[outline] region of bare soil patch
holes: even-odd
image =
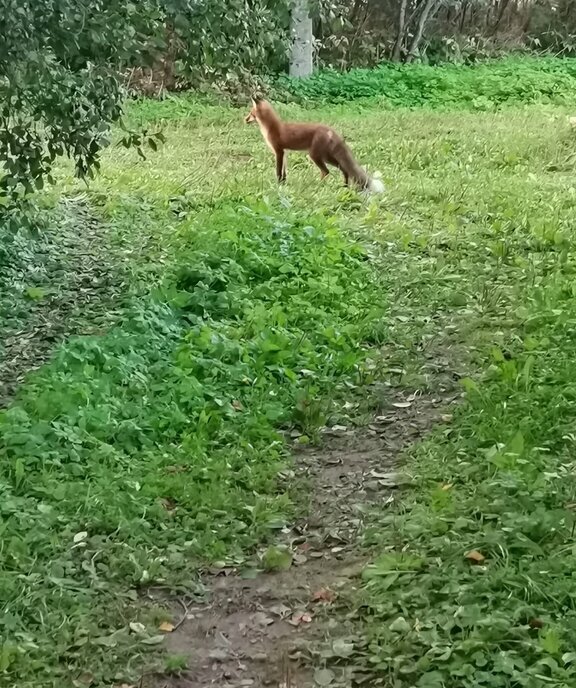
[[[368,511],[376,507],[382,509],[392,505],[403,480],[400,472],[402,455],[437,423],[448,420],[449,407],[458,400],[452,376],[441,374],[434,394],[402,393],[390,400],[389,411],[375,417],[368,427],[351,429],[338,427],[326,430],[322,448],[299,450],[295,458],[296,477],[308,482],[310,489],[307,513],[282,534],[282,540],[293,552],[292,567],[279,573],[262,573],[253,578],[244,578],[241,571],[228,570],[205,576],[204,581],[208,594],[204,604],[185,600],[174,606],[174,616],[183,620],[178,628],[167,636],[167,652],[189,658],[187,669],[176,676],[149,677],[145,685],[161,688],[238,688],[254,686],[306,688],[317,685],[349,685],[351,667],[335,683],[323,669],[323,660],[319,651],[330,642],[351,632],[341,600],[352,595],[371,553],[358,545]],[[188,609],[182,617],[182,605]]]

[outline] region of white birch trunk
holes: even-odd
[[[291,33],[292,45],[289,74],[293,77],[307,77],[311,75],[313,71],[313,40],[312,19],[309,12],[308,0],[294,0],[291,16]]]

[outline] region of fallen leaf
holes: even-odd
[[[142,623],[138,622],[130,622],[129,625],[130,630],[137,634],[143,634],[146,632],[146,628]]]
[[[291,608],[283,604],[279,604],[269,608],[269,611],[273,614],[283,619],[289,616],[291,612]]]
[[[449,483],[447,484],[445,484],[441,486],[442,491],[446,491],[450,490],[453,486],[453,484]]]
[[[312,616],[305,612],[295,612],[292,616],[287,622],[294,626],[298,626],[303,623],[312,623]]]
[[[324,602],[331,603],[335,600],[337,596],[335,592],[327,588],[321,588],[312,594],[312,598],[311,598],[313,602]]]
[[[172,623],[168,622],[162,622],[159,626],[159,630],[168,633],[172,632],[174,630],[174,626]]]
[[[315,672],[314,676],[314,680],[317,685],[322,686],[328,686],[332,684],[335,678],[335,674],[328,669],[320,669]]]
[[[412,402],[406,401],[404,402],[396,402],[391,405],[395,407],[398,408],[409,408],[412,404]]]
[[[465,556],[469,561],[479,564],[484,562],[485,560],[485,556],[480,553],[480,552],[476,550],[473,550],[466,553]]]
[[[332,466],[341,465],[344,461],[340,458],[332,457],[333,458],[328,458],[326,461],[326,465]]]
[[[81,542],[87,538],[88,534],[86,531],[82,531],[75,534],[73,538],[73,543],[77,543]]]
[[[166,466],[165,471],[169,473],[180,473],[184,472],[189,469],[185,466],[181,465],[172,465],[167,467]]]
[[[257,612],[253,614],[252,619],[255,624],[264,627],[272,625],[274,623],[274,619],[263,612]]]
[[[392,622],[389,626],[390,630],[402,633],[407,633],[411,630],[411,626],[409,624],[404,618],[400,616]]]

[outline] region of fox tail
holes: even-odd
[[[380,173],[375,172],[372,178],[369,179],[369,183],[367,189],[370,193],[379,194],[384,193],[385,187],[383,183],[380,178]]]
[[[362,167],[358,164],[348,146],[341,140],[334,153],[339,166],[346,175],[362,190],[377,194],[383,193],[385,189],[384,185],[377,175],[370,177]]]

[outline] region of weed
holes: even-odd
[[[188,658],[184,655],[170,654],[172,655],[167,655],[164,659],[164,671],[169,675],[178,675],[185,671],[188,663]]]

